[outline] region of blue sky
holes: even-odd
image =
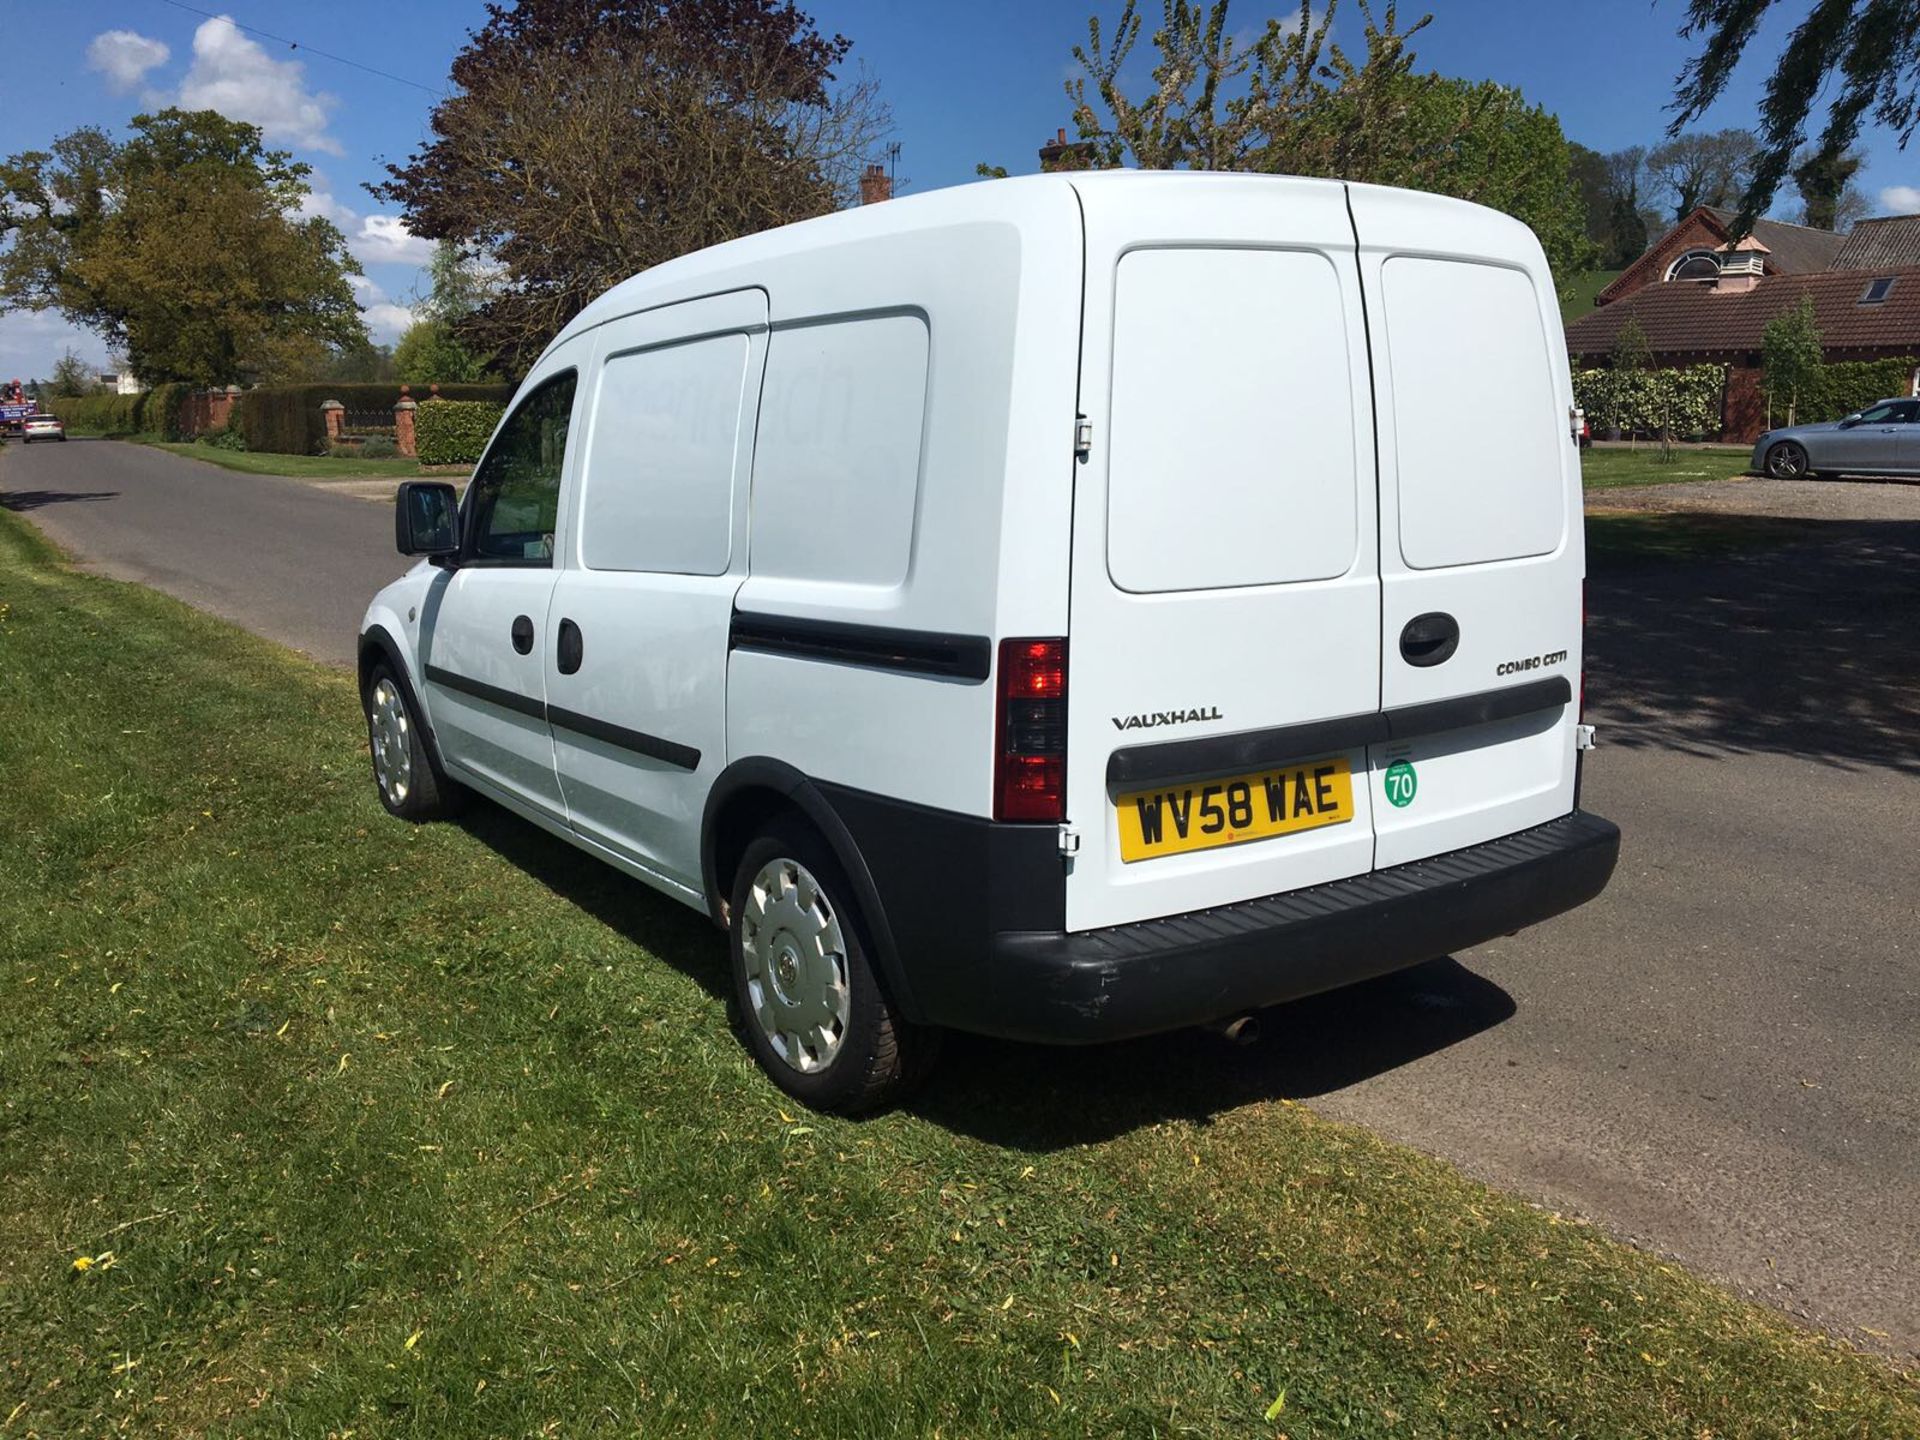
[[[0,151],[35,148],[82,123],[118,127],[143,106],[186,102],[263,124],[269,139],[315,167],[316,207],[339,222],[368,273],[360,297],[376,338],[390,342],[404,326],[426,248],[362,188],[421,141],[428,111],[454,54],[484,13],[480,0],[417,0],[407,5],[338,0],[323,6],[275,0],[199,0],[191,7],[160,0],[82,0],[10,17],[9,37],[31,31],[31,64],[15,49],[0,83]],[[1062,85],[1095,6],[1087,0],[987,0],[937,7],[872,0],[818,0],[809,7],[823,30],[843,32],[881,80],[896,120],[900,177],[906,192],[969,182],[982,159],[1029,171],[1038,145],[1069,119]],[[1685,10],[1681,0],[1427,0],[1436,18],[1415,42],[1421,68],[1511,84],[1558,113],[1568,136],[1603,151],[1658,140],[1675,75],[1690,51],[1675,33]],[[0,315],[0,377],[45,375],[64,345],[104,364],[105,346],[48,315]],[[1920,209],[1920,145],[1903,154],[1886,131],[1865,136],[1869,165],[1861,178],[1876,211]],[[1750,125],[1759,88],[1788,28],[1808,9],[1804,0],[1787,0],[1750,51],[1728,94],[1704,124]],[[1292,5],[1236,0],[1235,29],[1296,12]],[[1354,0],[1342,0],[1336,37],[1357,46],[1360,22]],[[323,58],[309,46],[418,82],[425,90]],[[297,50],[208,18],[200,10],[302,43]],[[1109,27],[1121,8],[1117,0],[1096,7]],[[1160,5],[1144,0],[1150,25]],[[1423,12],[1409,3],[1403,21]]]

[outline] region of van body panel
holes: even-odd
[[[574,626],[580,642],[579,666],[569,674],[549,659],[546,686],[555,759],[570,824],[582,835],[683,891],[698,893],[700,828],[706,792],[726,763],[726,649],[735,593],[745,572],[745,530],[755,411],[767,341],[767,294],[752,288],[628,316],[593,331],[589,412],[575,444],[575,469],[562,512],[562,558],[545,635],[548,654],[558,657],[560,626]]]
[[[1449,700],[1559,675],[1577,697],[1581,674],[1584,547],[1578,450],[1570,430],[1571,388],[1553,281],[1535,236],[1516,220],[1481,207],[1412,192],[1353,184],[1349,190],[1373,339],[1381,503],[1381,704],[1386,709]],[[1477,730],[1398,740],[1370,748],[1378,866],[1391,866],[1505,835],[1570,812],[1575,802],[1577,704]],[[1410,623],[1439,614],[1457,626],[1457,646],[1441,664],[1419,664],[1402,645]],[[1411,766],[1415,789],[1408,800],[1403,778],[1388,786],[1395,765]]]
[[[1357,875],[1374,864],[1365,748],[1294,758],[1345,763],[1353,777],[1350,819],[1267,839],[1129,861],[1122,857],[1118,791],[1106,779],[1111,752],[1125,746],[1252,731],[1378,710],[1380,701],[1380,603],[1365,313],[1344,189],[1337,183],[1264,177],[1137,175],[1124,187],[1098,176],[1081,185],[1088,257],[1079,408],[1092,425],[1092,449],[1074,477],[1067,816],[1080,845],[1067,874],[1067,928],[1076,931],[1199,909]],[[1195,404],[1210,389],[1239,399],[1217,412]]]

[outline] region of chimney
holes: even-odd
[[[1042,172],[1091,170],[1094,162],[1092,144],[1084,141],[1069,141],[1065,127],[1058,127],[1054,138],[1041,146],[1037,154]]]
[[[892,180],[884,165],[876,162],[866,165],[861,174],[859,184],[860,202],[863,206],[889,200],[892,195]]]

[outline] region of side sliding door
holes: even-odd
[[[726,665],[734,594],[746,572],[745,529],[755,410],[767,345],[768,297],[754,288],[664,307],[601,326],[586,387],[591,397],[577,490],[550,612],[546,685],[549,719],[568,819],[578,833],[663,888],[691,898],[700,894],[699,838],[704,798],[726,760]]]

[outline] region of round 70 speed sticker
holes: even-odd
[[[1418,791],[1418,778],[1414,766],[1405,760],[1393,762],[1386,771],[1383,778],[1385,793],[1389,803],[1398,808],[1404,808],[1412,803]]]

